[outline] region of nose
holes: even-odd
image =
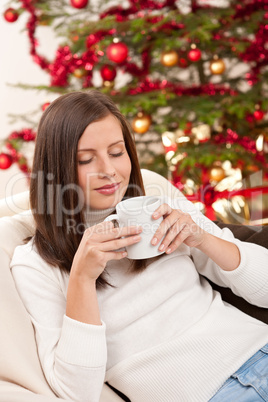
[[[114,177],[116,173],[115,170],[115,169],[109,157],[102,157],[101,159],[100,157],[98,173],[101,178],[110,177]]]

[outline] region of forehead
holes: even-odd
[[[99,149],[99,147],[108,146],[112,143],[119,141],[124,139],[123,136],[121,125],[117,118],[112,115],[109,115],[104,118],[100,120],[91,123],[87,126],[78,143],[78,150],[85,148]]]

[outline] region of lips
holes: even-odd
[[[114,184],[109,184],[96,189],[95,190],[99,193],[103,194],[104,195],[110,195],[114,193],[119,189],[120,185],[120,183],[112,183]]]
[[[111,189],[119,187],[120,183],[114,183],[112,184],[106,185],[96,189],[96,190]]]

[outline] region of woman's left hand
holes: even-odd
[[[171,253],[179,247],[183,243],[190,247],[197,247],[203,242],[206,232],[197,225],[192,219],[190,215],[181,211],[182,210],[173,209],[167,204],[162,204],[152,215],[153,219],[158,219],[163,215],[163,220],[157,230],[151,242],[152,245],[159,245],[159,251],[164,251],[168,254]],[[163,238],[161,244],[158,243]]]

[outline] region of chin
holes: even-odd
[[[118,195],[115,198],[114,194],[113,196],[101,196],[103,195],[97,197],[99,198],[97,200],[95,197],[94,202],[91,198],[91,202],[88,203],[92,209],[101,210],[110,208],[114,207],[122,200],[123,196],[122,194],[122,197]]]

